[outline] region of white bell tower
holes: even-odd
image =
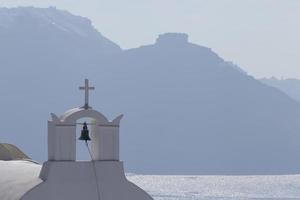
[[[65,112],[62,116],[58,117],[52,113],[52,119],[48,123],[48,161],[76,161],[76,123],[78,119],[87,118],[93,118],[94,128],[91,134],[92,141],[91,142],[91,148],[92,159],[100,161],[108,160],[119,160],[119,127],[120,121],[123,116],[124,115],[120,115],[110,122],[104,115],[97,111],[92,109],[89,105],[89,89],[95,89],[94,87],[90,87],[88,79],[85,79],[85,87],[80,87],[80,89],[85,90],[85,102],[84,106],[72,109]]]
[[[48,121],[48,161],[44,163],[39,177],[42,182],[23,196],[21,200],[34,200],[38,199],[49,200],[68,200],[66,199],[79,200],[85,199],[94,200],[153,200],[146,192],[126,179],[123,167],[123,163],[119,159],[119,129],[120,121],[123,115],[120,115],[110,122],[104,115],[90,107],[88,101],[89,97],[88,94],[89,90],[94,89],[94,87],[90,87],[87,78],[84,87],[79,88],[85,90],[85,103],[83,107],[79,107],[69,110],[59,117],[51,113],[52,119]],[[82,118],[93,118],[94,127],[91,133],[91,161],[76,161],[76,125],[77,120]]]
[[[119,127],[120,121],[123,115],[118,116],[113,121],[109,121],[99,112],[92,109],[78,108],[74,108],[64,113],[61,117],[57,117],[55,114],[51,114],[52,116],[52,120],[48,121],[48,161],[76,161],[76,120],[83,118],[90,118],[94,119],[95,127],[91,133],[91,139],[92,137],[91,146],[92,150],[91,152],[93,160],[104,161],[104,160],[119,161]]]

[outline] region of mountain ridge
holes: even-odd
[[[4,126],[0,136],[2,140],[15,144],[36,160],[46,160],[46,122],[50,112],[61,113],[74,105],[81,106],[82,95],[76,88],[87,76],[93,85],[97,87],[97,92],[91,94],[91,105],[111,119],[121,111],[126,115],[121,124],[121,158],[125,161],[126,171],[147,174],[273,174],[300,173],[300,161],[294,159],[300,150],[298,143],[300,126],[300,104],[278,89],[266,85],[250,76],[234,64],[223,59],[209,48],[189,42],[187,33],[171,33],[161,34],[154,44],[142,46],[138,48],[123,50],[116,44],[105,38],[99,39],[104,37],[89,24],[83,28],[85,33],[93,32],[89,37],[78,37],[77,32],[71,31],[66,34],[64,30],[47,21],[46,26],[38,29],[40,21],[28,17],[26,23],[13,23],[8,19],[5,23],[10,29],[0,28],[0,65],[3,66],[0,76],[0,91],[3,96],[0,100],[0,105],[4,105],[0,119]],[[83,144],[77,142],[78,152],[78,159],[87,159],[88,155]],[[62,12],[59,10],[50,8],[47,12]],[[59,20],[65,21],[64,15],[59,15]]]
[[[292,98],[300,102],[300,80],[295,78],[278,79],[274,77],[270,77],[272,78],[265,78],[259,79],[261,82],[272,87],[276,88],[285,93]]]

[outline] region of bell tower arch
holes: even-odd
[[[94,128],[91,133],[91,152],[93,160],[103,161],[104,160],[108,160],[115,161],[119,160],[119,127],[120,121],[123,116],[124,115],[120,115],[113,120],[109,122],[104,115],[97,111],[92,109],[78,108],[74,108],[64,113],[61,117],[57,117],[55,114],[51,113],[52,119],[48,121],[48,161],[76,161],[76,120],[83,118],[93,118],[95,124]]]

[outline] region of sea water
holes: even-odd
[[[127,178],[145,190],[156,200],[296,200],[300,200],[300,175],[267,176],[160,176],[127,174]]]

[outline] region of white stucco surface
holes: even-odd
[[[152,200],[152,198],[144,191],[133,183],[129,182],[125,176],[123,168],[123,163],[118,161],[101,161],[89,162],[91,161],[80,162],[64,161],[54,162],[49,161],[45,163],[44,162],[40,178],[45,181],[40,184],[25,194],[22,198],[22,200],[80,200],[84,199],[95,200],[121,200],[119,199],[128,200]]]
[[[43,181],[39,178],[39,174],[42,166],[29,161],[0,161],[0,200],[18,200],[27,192],[34,187]]]
[[[78,200],[86,199],[93,200],[99,200],[97,190],[99,189],[101,200],[108,200],[122,199],[127,200],[152,200],[152,198],[145,192],[134,184],[128,181],[124,174],[123,163],[116,161],[99,161],[95,163],[96,175],[94,171],[93,163],[88,161],[84,162],[46,162],[43,166],[43,170],[41,165],[33,163],[29,161],[0,161],[0,200],[7,200]],[[41,178],[38,177],[42,169]]]

